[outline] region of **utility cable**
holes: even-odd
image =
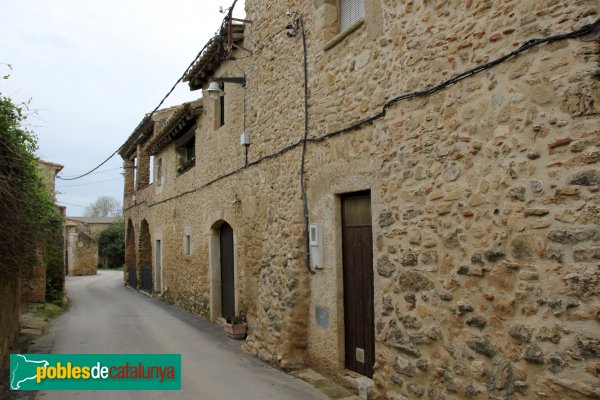
[[[578,30],[571,32],[539,39],[532,39],[527,41],[518,49],[508,54],[490,62],[473,68],[430,88],[402,95],[394,98],[385,104],[382,111],[375,115],[362,120],[355,124],[337,131],[331,132],[315,138],[307,138],[306,141],[316,143],[358,129],[363,126],[371,124],[385,115],[387,109],[400,101],[416,97],[421,97],[427,94],[432,94],[442,89],[501,63],[527,50],[545,43],[555,42],[560,40],[580,37],[592,32],[600,27],[600,18],[593,23],[584,26]],[[249,163],[246,167],[239,168],[219,176],[204,184],[196,188],[181,193],[175,196],[171,197],[149,204],[145,201],[141,203],[147,203],[149,208],[184,196],[191,193],[204,189],[220,181],[243,171],[251,167],[258,165],[267,160],[277,158],[305,143],[306,140],[302,139],[298,141],[290,144],[274,153],[262,157]],[[127,208],[126,210],[136,206],[136,204]]]
[[[232,5],[229,10],[228,15],[221,24],[215,36],[209,40],[197,54],[193,61],[189,64],[184,73],[180,76],[172,87],[153,110],[153,111],[146,116],[145,119],[151,118],[164,103],[169,96],[170,96],[177,86],[181,82],[188,72],[200,58],[207,47],[212,44],[222,28],[225,20],[227,19],[231,20],[233,9],[238,0],[234,0]],[[94,168],[83,174],[71,178],[55,177],[58,179],[67,181],[80,179],[91,174],[105,164],[111,159],[120,151],[124,148],[124,143],[108,157]]]
[[[297,22],[299,24],[302,35],[303,55],[303,68],[304,80],[303,84],[304,94],[304,137],[302,141],[301,169],[300,180],[303,204],[304,223],[305,227],[306,266],[309,273],[314,274],[314,272],[311,267],[309,233],[309,228],[310,222],[307,195],[305,185],[305,162],[307,147],[307,140],[309,131],[308,120],[308,68],[307,53],[306,36],[302,17],[298,17]]]

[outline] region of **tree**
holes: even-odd
[[[44,262],[47,256],[53,251],[57,236],[62,230],[63,218],[55,203],[54,194],[49,191],[44,182],[35,153],[37,149],[37,141],[35,135],[22,127],[26,117],[26,105],[15,105],[10,98],[0,95],[0,244],[0,278],[15,279],[21,272],[26,273],[34,268],[40,261]],[[62,292],[62,278],[58,276],[52,283],[56,292]]]
[[[99,259],[103,268],[121,268],[124,264],[124,226],[123,219],[120,218],[112,223],[109,227],[101,233],[98,242]]]
[[[121,203],[116,199],[112,197],[108,196],[101,196],[95,201],[89,205],[86,209],[85,216],[90,217],[117,217],[122,215]]]

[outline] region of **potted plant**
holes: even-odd
[[[245,318],[242,316],[237,316],[232,319],[229,315],[223,324],[225,334],[230,338],[235,339],[245,339],[247,332],[247,324]]]

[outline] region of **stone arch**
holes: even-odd
[[[137,289],[137,280],[136,257],[135,230],[131,219],[129,219],[126,230],[125,251],[125,265],[126,283],[131,287]]]
[[[238,306],[239,302],[237,272],[237,264],[235,231],[232,226],[226,220],[219,220],[211,226],[209,249],[210,279],[210,317],[213,320],[228,316],[235,317],[239,311]]]
[[[146,219],[141,222],[138,246],[137,267],[139,275],[139,289],[149,293],[153,293],[153,280],[152,273],[153,275],[152,260],[152,245],[149,225]]]

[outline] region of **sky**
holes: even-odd
[[[171,0],[167,1],[145,0],[23,0],[4,3],[0,14],[0,76],[10,74],[9,80],[0,80],[0,93],[18,102],[30,102],[26,127],[37,135],[39,147],[38,157],[65,166],[58,175],[67,178],[82,174],[95,167],[121,146],[146,114],[154,109],[186,69],[198,52],[217,30],[224,16],[218,9],[230,7],[232,1]],[[56,180],[57,202],[67,206],[67,215],[82,216],[87,206],[101,196],[111,196],[122,202],[123,192],[122,160],[117,154],[96,172],[82,179],[70,181]],[[161,108],[196,99],[202,95],[199,91],[191,92],[187,84],[181,83]],[[243,17],[244,1],[240,0],[236,4],[234,16]]]

